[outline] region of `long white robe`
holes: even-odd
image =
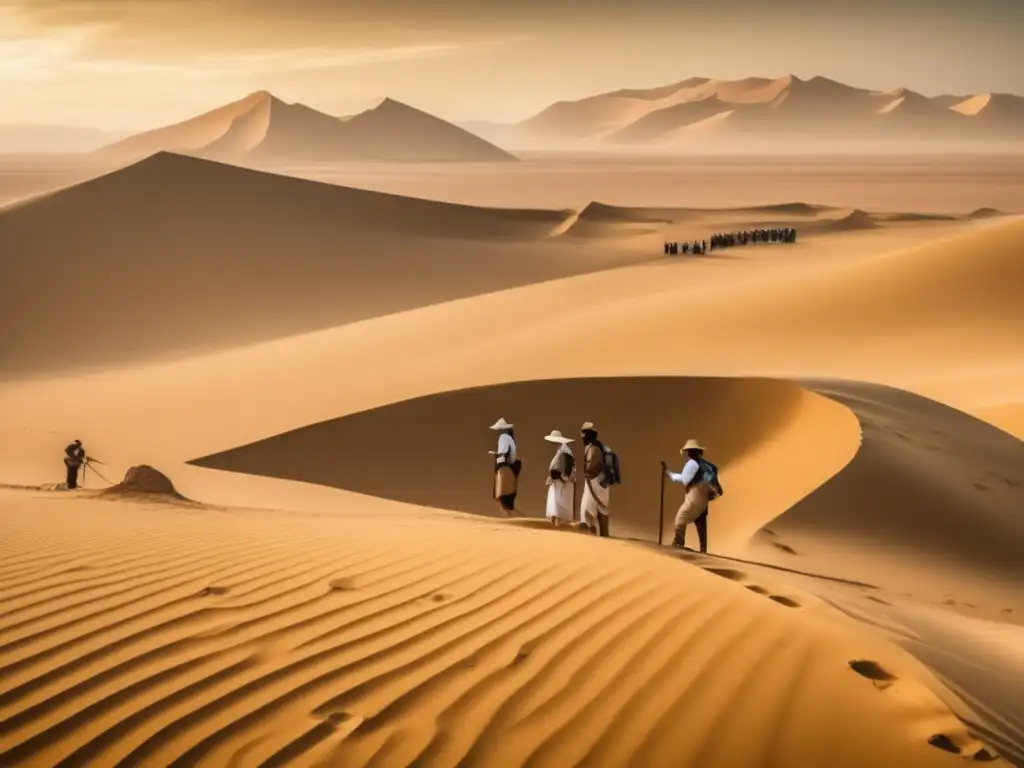
[[[597,515],[599,513],[609,515],[610,487],[602,487],[601,483],[604,479],[604,471],[595,478],[587,478],[584,484],[580,512],[581,521],[593,528],[597,525]]]
[[[574,503],[575,469],[568,478],[555,480],[550,477],[550,470],[564,470],[564,454],[572,455],[572,450],[565,444],[559,446],[549,466],[549,475],[546,481],[547,489],[546,516],[570,523],[574,520]]]

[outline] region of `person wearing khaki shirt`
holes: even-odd
[[[609,518],[610,488],[605,481],[604,446],[598,439],[598,433],[592,422],[585,422],[581,428],[581,436],[584,447],[584,474],[585,480],[580,512],[581,516],[581,529],[590,530],[601,537],[609,537]]]

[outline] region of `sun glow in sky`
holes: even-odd
[[[857,86],[881,89],[905,86],[928,93],[1024,92],[1020,52],[1024,45],[1024,3],[1019,0],[862,0],[858,2],[763,0],[449,0],[441,6],[414,0],[287,0],[0,0],[0,90],[4,95],[0,123],[77,125],[131,131],[181,119],[262,89],[334,114],[351,114],[388,95],[451,120],[518,120],[557,100],[578,98],[614,89],[653,87],[693,76],[732,78],[789,74],[828,76]]]

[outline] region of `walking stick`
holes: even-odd
[[[659,519],[658,538],[658,545],[662,546],[663,536],[665,482],[667,467],[663,461],[661,464],[660,483]]]

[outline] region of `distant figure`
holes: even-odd
[[[580,510],[581,526],[584,530],[592,530],[601,537],[609,537],[609,514],[610,488],[605,476],[605,448],[598,438],[598,433],[592,422],[585,422],[581,428],[581,436],[584,447],[584,487]]]
[[[78,488],[78,473],[80,468],[87,460],[87,454],[80,440],[76,440],[68,445],[65,450],[64,463],[66,467],[66,484],[68,489],[71,490]]]
[[[572,440],[563,436],[560,431],[554,430],[545,437],[546,441],[559,444],[549,467],[549,475],[545,482],[547,488],[546,515],[554,528],[563,522],[571,524],[574,519],[574,492],[576,479],[575,466],[575,458],[569,444]]]
[[[689,523],[694,523],[698,533],[700,551],[706,554],[708,543],[707,518],[709,502],[723,494],[717,475],[717,467],[703,459],[704,449],[696,440],[690,438],[680,451],[687,459],[680,474],[665,470],[669,479],[683,485],[686,490],[684,500],[677,513],[674,524],[675,534],[673,545],[678,548],[685,548],[685,536],[686,528]]]
[[[501,418],[490,427],[499,433],[497,449],[494,453],[495,459],[495,470],[494,495],[508,516],[514,511],[518,484],[518,479],[521,469],[521,462],[518,457],[513,425]]]

